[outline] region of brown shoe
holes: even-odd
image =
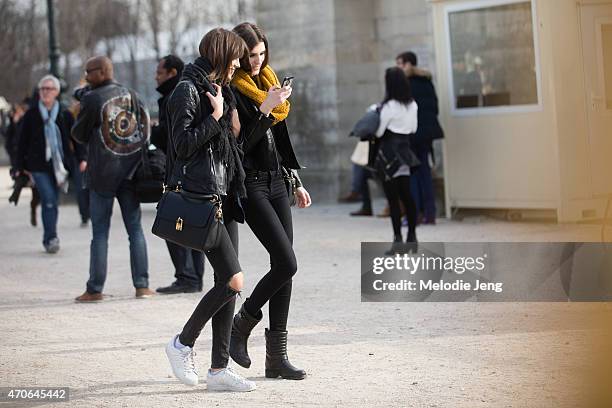
[[[86,303],[99,302],[103,300],[103,294],[101,293],[90,293],[86,291],[81,295],[76,298],[75,299],[76,302],[82,303]]]
[[[136,288],[136,292],[135,294],[136,298],[141,299],[152,297],[155,293],[154,291],[148,288]]]
[[[351,212],[350,215],[353,216],[372,216],[373,214],[373,213],[371,209],[363,209],[363,208],[359,210],[354,212]]]
[[[343,203],[349,203],[360,202],[361,200],[361,194],[360,194],[356,192],[351,192],[343,196],[342,196],[338,198],[338,202]]]

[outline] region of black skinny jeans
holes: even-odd
[[[401,211],[399,203],[401,201],[404,205],[408,222],[408,241],[412,238],[416,238],[416,226],[417,216],[416,205],[410,190],[410,176],[399,176],[383,182],[383,188],[389,204],[390,213],[395,241],[402,241],[401,228]]]
[[[274,171],[247,171],[247,176],[245,182],[247,190],[247,197],[245,210],[246,220],[252,231],[268,252],[270,256],[270,271],[264,275],[255,287],[250,297],[245,301],[244,306],[247,312],[253,316],[259,316],[264,304],[269,301],[269,309],[270,331],[286,330],[292,287],[292,278],[297,271],[297,263],[293,247],[293,236],[292,217],[286,188],[280,172]]]
[[[229,282],[234,274],[242,271],[238,259],[238,225],[231,217],[226,217],[230,220],[224,224],[226,228],[222,229],[217,247],[206,252],[206,256],[214,270],[214,285],[202,298],[181,332],[179,340],[182,344],[192,347],[207,321],[212,318],[212,334],[213,338],[212,345],[211,368],[226,368],[229,360],[229,344],[235,305],[236,292],[229,286]]]

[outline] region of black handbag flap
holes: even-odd
[[[182,224],[197,227],[204,227],[211,222],[217,211],[217,205],[209,198],[207,199],[202,196],[184,194],[182,192],[168,191],[162,198],[159,203],[157,215],[160,218],[172,222],[178,222],[180,217]]]

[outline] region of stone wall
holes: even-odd
[[[300,173],[316,198],[325,202],[350,189],[351,164],[349,159],[356,142],[347,135],[368,106],[381,100],[384,92],[383,77],[385,68],[394,64],[396,55],[402,51],[413,50],[420,56],[422,66],[433,69],[433,31],[430,7],[426,0],[298,0],[289,2],[277,0],[259,0],[257,8],[257,22],[265,31],[269,39],[271,64],[281,78],[286,72],[295,75],[292,108],[288,121],[293,142],[301,162],[308,168]]]

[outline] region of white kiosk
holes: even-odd
[[[447,214],[454,208],[488,208],[554,210],[559,222],[606,219],[606,204],[612,196],[612,0],[430,0],[433,8],[440,116],[446,133],[444,156]]]

